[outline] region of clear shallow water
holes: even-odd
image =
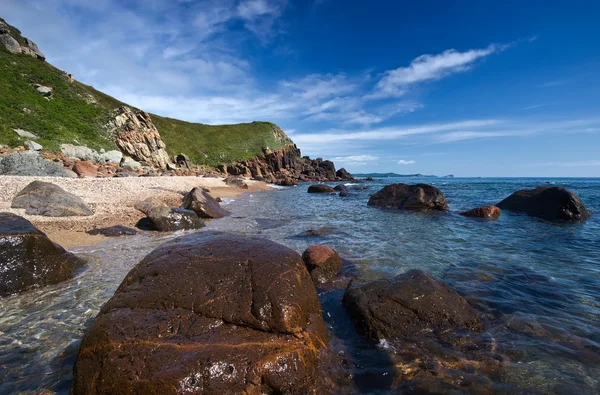
[[[423,269],[449,284],[468,299],[484,317],[487,330],[473,343],[480,348],[469,353],[499,354],[505,368],[497,375],[488,375],[496,391],[508,393],[596,393],[600,391],[600,179],[463,179],[457,178],[387,179],[362,184],[370,189],[353,191],[356,195],[346,198],[305,193],[308,185],[252,194],[227,204],[234,215],[211,223],[207,228],[266,237],[301,252],[310,244],[328,244],[353,263],[355,274],[364,279],[387,277],[415,268]],[[112,294],[131,267],[157,245],[177,235],[155,237],[139,236],[109,242],[101,246],[73,250],[91,260],[90,265],[72,281],[0,300],[0,394],[46,387],[67,394],[77,345],[89,321]],[[334,348],[344,351],[352,363],[342,368],[355,380],[353,390],[365,393],[386,393],[394,380],[393,364],[401,363],[402,355],[390,362],[384,349],[361,341],[341,307],[342,290],[320,292],[326,320],[334,336]],[[461,217],[454,212],[498,202],[518,189],[535,187],[547,183],[564,186],[578,193],[588,208],[597,213],[583,224],[557,224],[505,211],[497,221],[490,221]],[[395,182],[425,182],[438,186],[450,201],[451,213],[416,213],[377,209],[366,205],[369,196],[384,186]],[[331,232],[322,237],[305,237],[304,230],[329,227]],[[461,350],[459,358],[470,354]]]

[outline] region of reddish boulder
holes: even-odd
[[[88,177],[93,178],[97,177],[98,167],[89,161],[80,161],[75,163],[72,170],[81,178],[85,178]]]
[[[338,253],[329,247],[322,245],[315,245],[307,248],[303,253],[302,258],[309,272],[314,283],[319,284],[327,282],[339,272],[342,267],[343,262]]]
[[[203,232],[185,236],[164,244],[145,257],[126,277],[114,295],[103,307],[83,339],[75,366],[72,391],[73,395],[117,393],[124,394],[161,393],[248,394],[271,393],[300,394],[311,393],[314,389],[317,372],[316,364],[320,350],[328,341],[317,293],[300,257],[296,252],[270,241],[216,232]]]
[[[489,219],[496,219],[501,215],[501,211],[498,207],[491,205],[480,207],[473,209],[460,213],[460,215],[469,217],[473,217]]]
[[[519,190],[496,205],[500,208],[525,213],[529,215],[549,220],[580,221],[587,220],[592,213],[584,205],[580,198],[571,191],[561,187],[540,187],[530,190]]]
[[[446,211],[449,210],[446,198],[440,190],[430,185],[424,184],[411,185],[403,184],[390,184],[369,198],[368,205],[377,207],[392,208],[421,211],[434,210]]]

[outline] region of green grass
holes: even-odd
[[[65,73],[49,64],[27,55],[13,55],[0,44],[0,144],[14,146],[22,145],[26,139],[19,137],[12,129],[23,129],[39,136],[38,142],[48,151],[58,151],[60,144],[67,143],[82,145],[95,149],[116,149],[116,145],[108,138],[104,126],[108,120],[111,112],[124,103],[79,82],[70,83]],[[275,125],[268,122],[256,122],[232,125],[214,126],[188,122],[151,115],[153,121],[167,147],[167,151],[172,155],[186,153],[194,164],[212,166],[249,159],[262,153],[262,148],[279,149],[292,141]],[[51,100],[46,100],[32,87],[33,82],[55,88]],[[25,42],[18,30],[11,26],[11,35],[21,43]]]

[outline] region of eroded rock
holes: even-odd
[[[446,211],[449,210],[446,199],[440,190],[430,185],[424,184],[411,185],[405,184],[392,184],[385,187],[381,190],[370,197],[367,205],[379,207],[421,211],[434,210]]]
[[[98,167],[92,163],[88,161],[80,161],[75,163],[72,170],[80,177],[83,178],[89,177],[93,178],[97,177]]]
[[[338,253],[329,247],[322,245],[315,245],[307,248],[303,253],[302,258],[315,284],[321,284],[326,282],[338,274],[343,264],[343,262]]]
[[[464,216],[488,219],[496,219],[501,215],[501,210],[495,206],[490,205],[481,207],[469,210],[461,213],[460,214]]]
[[[184,198],[182,207],[188,210],[193,210],[200,218],[221,218],[228,215],[230,213],[221,207],[218,201],[202,188],[193,188]]]
[[[323,184],[314,184],[308,187],[308,193],[316,193],[333,194],[336,192],[335,189],[327,185]]]
[[[33,181],[17,194],[13,200],[11,206],[13,208],[21,208],[26,209],[25,213],[29,215],[37,215],[55,217],[80,216],[91,216],[93,213],[81,198],[67,192],[58,186],[51,183],[37,181]]]

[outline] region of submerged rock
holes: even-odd
[[[348,188],[343,184],[339,184],[333,188],[335,191],[342,192],[348,192]]]
[[[327,336],[316,291],[298,253],[270,241],[216,232],[204,232],[185,236],[164,244],[152,252],[130,271],[114,295],[103,307],[83,339],[74,369],[72,394],[138,393],[271,394],[307,394],[314,390],[317,373],[316,361],[327,340]]]
[[[11,208],[21,208],[26,209],[25,213],[29,215],[37,215],[55,217],[80,216],[91,216],[93,213],[81,198],[67,192],[58,186],[51,183],[35,181],[28,185],[16,195],[11,204]]]
[[[43,159],[36,151],[29,151],[27,152],[15,152],[0,159],[0,175],[33,176],[68,177],[64,168],[60,164]]]
[[[195,212],[191,210],[172,208],[165,206],[153,206],[148,210],[147,215],[152,223],[155,230],[162,231],[192,230],[201,228],[205,226],[204,222],[200,220]]]
[[[205,190],[202,188],[193,188],[184,198],[182,207],[188,210],[193,210],[200,218],[210,218],[214,219],[223,217],[229,215],[229,212],[221,207],[218,201]]]
[[[12,213],[0,213],[0,297],[23,291],[33,287],[42,286],[58,283],[72,278],[74,271],[83,265],[83,261],[48,239],[46,235],[25,219]]]
[[[136,229],[131,228],[120,225],[113,226],[104,228],[98,228],[85,232],[91,235],[102,235],[108,237],[117,237],[129,235],[135,235],[138,233]]]
[[[384,279],[364,284],[354,281],[350,283],[344,295],[343,302],[344,306],[356,325],[357,329],[367,337],[374,340],[387,339],[401,339],[433,332],[439,333],[450,329],[463,328],[474,331],[479,331],[483,329],[481,321],[475,310],[471,307],[467,301],[448,286],[419,270],[412,270],[389,279]]]
[[[308,189],[308,193],[318,193],[333,194],[336,192],[335,189],[327,185],[323,184],[312,184]]]
[[[587,220],[592,213],[586,208],[581,200],[576,194],[569,190],[561,187],[540,187],[530,190],[519,190],[496,205],[500,208],[525,213],[529,215],[549,220],[582,221]]]
[[[392,208],[421,211],[432,210],[436,210],[445,211],[449,210],[446,198],[440,190],[430,185],[424,184],[411,185],[405,184],[392,184],[385,187],[381,190],[370,197],[368,205],[377,207]]]
[[[473,209],[460,213],[460,215],[471,217],[490,219],[496,219],[501,215],[501,210],[495,206],[489,205]]]
[[[309,272],[314,283],[319,284],[325,283],[338,274],[343,264],[343,262],[338,253],[329,247],[322,245],[315,245],[307,248],[303,253],[302,258]]]

